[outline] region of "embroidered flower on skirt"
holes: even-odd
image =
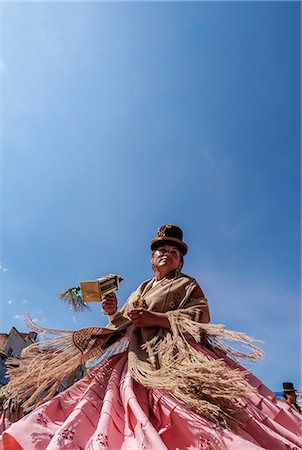
[[[97,436],[96,440],[103,446],[108,446],[108,436],[102,433],[99,433]]]
[[[42,413],[38,413],[37,420],[38,423],[43,426],[47,426],[48,421],[44,414]]]
[[[75,431],[71,430],[67,428],[63,429],[60,433],[60,436],[64,439],[71,440],[75,439],[74,438]]]

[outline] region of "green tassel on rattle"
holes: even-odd
[[[101,302],[103,296],[119,289],[120,282],[123,280],[121,276],[113,274],[110,274],[105,276],[101,277],[96,280],[88,281],[84,281],[80,283],[80,287],[73,287],[65,291],[61,294],[59,296],[62,300],[68,303],[71,309],[77,312],[91,309],[87,306],[87,302]],[[82,290],[82,294],[80,293]]]
[[[80,287],[73,287],[69,289],[68,289],[59,295],[59,298],[68,303],[71,309],[75,311],[76,312],[81,312],[86,310],[90,310],[83,298],[80,292],[81,291]]]

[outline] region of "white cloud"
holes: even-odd
[[[8,268],[4,267],[2,263],[0,261],[0,271],[2,271],[4,273],[8,271]]]
[[[12,299],[10,299],[5,302],[9,305],[12,305],[14,302],[14,300]]]
[[[23,315],[17,314],[12,317],[17,320],[22,320],[22,322],[25,318],[25,316]]]
[[[44,323],[46,322],[46,318],[44,317],[39,317],[41,318],[37,317],[33,317],[35,318],[32,318],[32,321],[38,324]]]
[[[43,310],[34,310],[33,313],[33,314],[37,315],[36,316],[33,320],[32,318],[33,321],[38,323],[39,324],[45,323],[46,322],[46,318],[44,316],[43,318],[44,312]]]
[[[29,302],[25,299],[22,299],[22,304],[24,305],[28,303]]]
[[[0,61],[0,72],[5,72],[3,71],[7,68],[6,67],[5,63],[1,60]]]

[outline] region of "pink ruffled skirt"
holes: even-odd
[[[254,450],[258,449],[281,450],[295,450],[300,449],[302,417],[280,400],[251,373],[248,381],[257,389],[257,393],[250,395],[250,401],[246,406],[250,418],[236,433],[225,429],[212,423],[184,407],[166,393],[158,390],[147,389],[133,380],[128,371],[127,351],[105,360],[87,376],[51,400],[9,427],[2,435],[0,442],[0,449],[49,450],[67,449],[72,450],[177,450],[193,449],[212,450]],[[199,346],[199,350],[205,353],[210,358],[215,356],[208,350]],[[228,359],[227,364],[231,366],[236,364]]]

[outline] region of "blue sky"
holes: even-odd
[[[11,326],[24,330],[22,318],[27,310],[40,323],[47,327],[73,329],[107,323],[96,303],[90,312],[75,315],[57,298],[57,294],[82,280],[91,279],[112,272],[125,277],[118,296],[121,305],[140,282],[151,276],[149,242],[163,223],[175,223],[181,226],[190,249],[185,261],[184,272],[196,277],[209,300],[213,323],[223,323],[230,329],[240,330],[265,341],[266,358],[252,369],[272,390],[279,390],[283,380],[292,381],[301,390],[299,367],[300,321],[300,8],[299,2],[49,3],[14,3],[2,5],[3,39],[1,56],[3,144],[2,161],[2,246],[1,267],[2,289],[1,332],[8,332]]]

